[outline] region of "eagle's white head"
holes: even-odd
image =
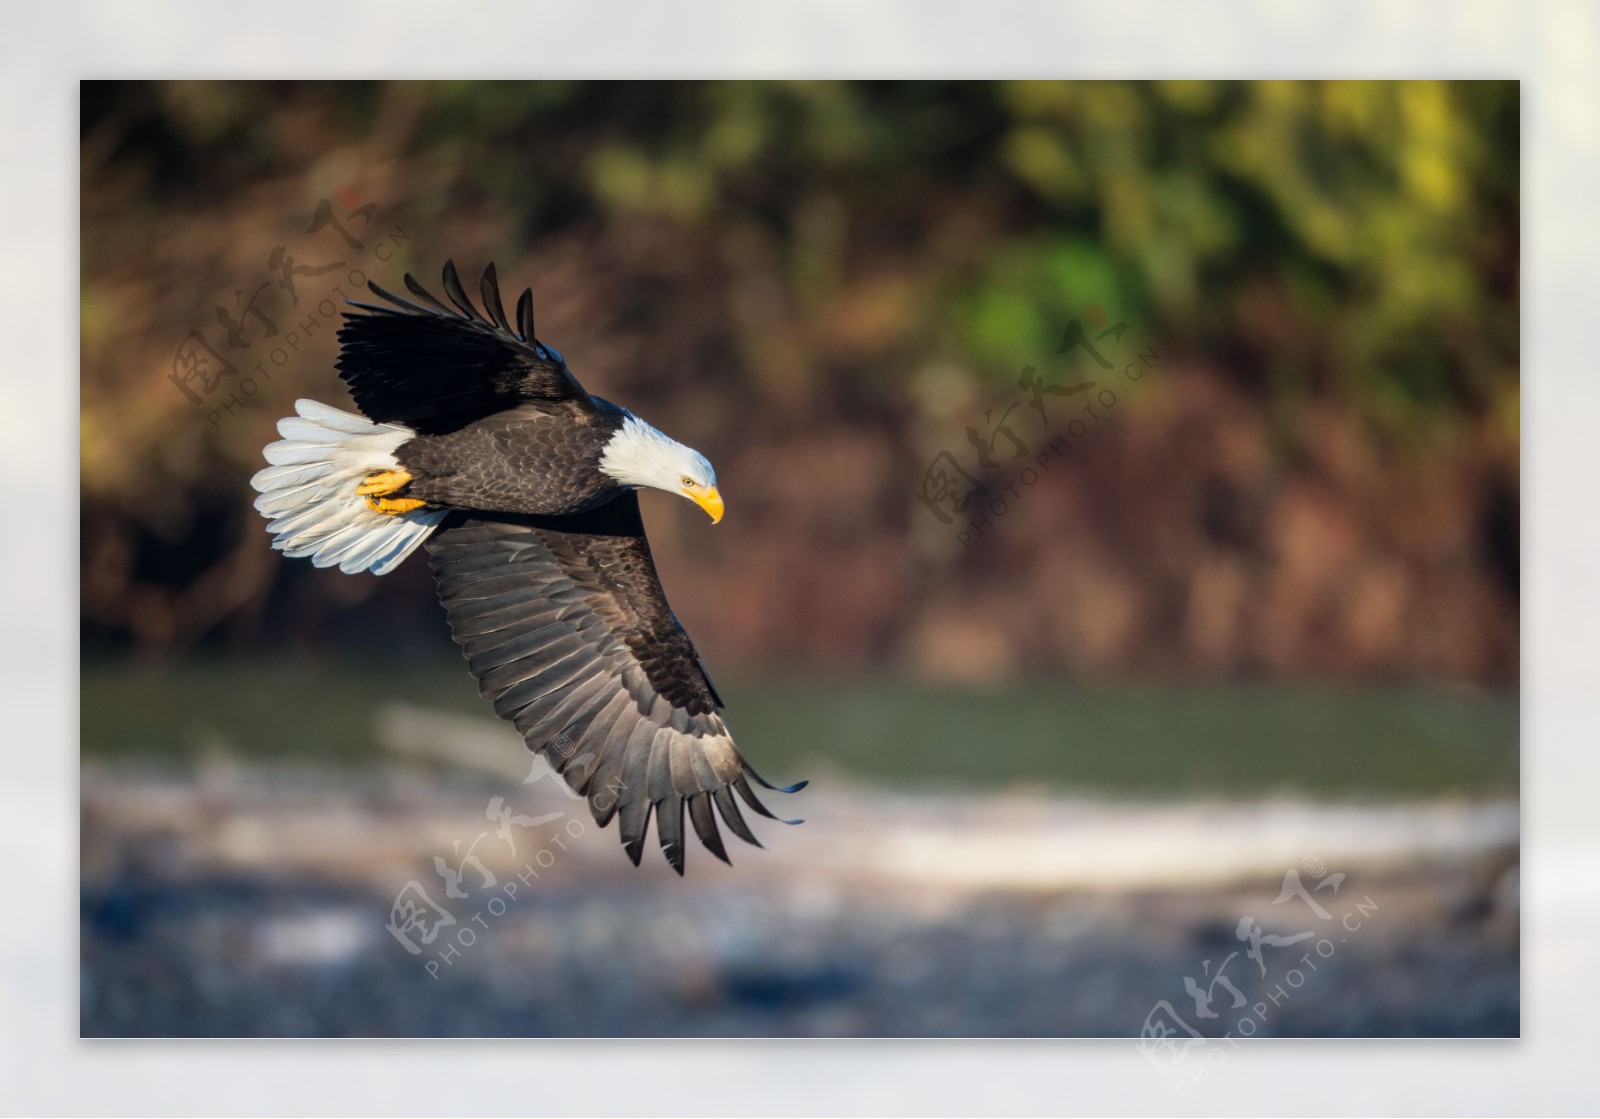
[[[703,455],[671,438],[630,413],[605,447],[599,465],[601,471],[626,486],[655,488],[685,497],[701,506],[716,524],[723,517],[724,505],[716,484],[715,471]]]

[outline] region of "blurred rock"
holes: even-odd
[[[226,784],[92,764],[84,770],[81,1032],[86,1036],[401,1036],[1135,1035],[1162,1002],[1206,1037],[1242,1028],[1267,1036],[1515,1035],[1520,1031],[1516,811],[1507,805],[1109,804],[1036,797],[922,797],[809,793],[804,828],[761,831],[769,850],[738,849],[732,869],[695,850],[683,881],[657,860],[629,867],[612,833],[575,814],[526,831],[512,855],[483,811],[493,795],[530,817],[561,810],[564,797],[546,781],[527,786],[443,778],[421,787],[354,773],[233,769]],[[390,930],[396,899],[414,884],[454,920],[413,955]],[[464,869],[456,899],[433,869],[435,856]],[[1212,1019],[1199,1014],[1188,982],[1211,994]],[[1260,941],[1239,937],[1242,917]]]

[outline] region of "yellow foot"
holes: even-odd
[[[381,496],[393,493],[409,484],[414,479],[409,472],[402,470],[395,471],[380,471],[369,474],[363,483],[357,487],[357,494],[363,496]]]
[[[427,503],[421,500],[413,498],[389,498],[373,496],[367,496],[366,500],[370,507],[380,513],[392,515],[403,514],[424,507]]]

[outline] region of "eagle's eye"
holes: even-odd
[[[695,488],[698,484],[691,478],[686,476],[681,478],[681,484],[686,488]]]

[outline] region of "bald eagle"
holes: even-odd
[[[642,524],[637,491],[645,486],[684,496],[719,522],[725,509],[710,462],[623,408],[585,392],[560,352],[536,338],[530,289],[517,303],[514,327],[504,311],[493,264],[481,275],[482,312],[469,300],[452,262],[442,272],[448,307],[406,274],[410,300],[368,284],[383,304],[354,302],[339,332],[338,370],[362,415],[302,399],[263,454],[270,465],[251,479],[275,549],[347,572],[387,573],[424,543],[449,624],[485,699],[582,795],[602,828],[615,817],[626,852],[638,866],[652,815],[665,857],[681,876],[684,868],[684,814],[704,847],[726,862],[717,816],[740,838],[759,847],[734,794],[756,813],[774,819],[746,780],[785,793],[759,776],[736,748],[719,710],[724,705],[694,647],[666,602]]]

